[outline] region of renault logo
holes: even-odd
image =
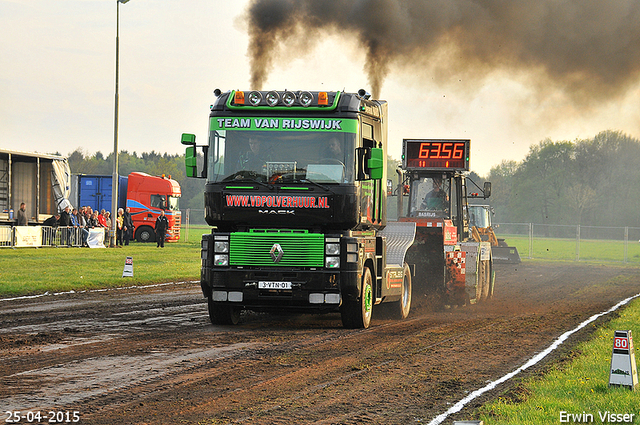
[[[271,257],[275,263],[278,263],[281,259],[283,255],[284,252],[280,244],[277,243],[272,246],[270,253]]]

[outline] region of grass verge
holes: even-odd
[[[634,392],[626,388],[608,387],[614,330],[631,330],[633,335],[640,339],[640,300],[636,299],[615,318],[597,329],[590,339],[578,345],[574,351],[575,357],[572,361],[559,363],[554,366],[544,375],[527,379],[498,399],[481,407],[476,416],[486,424],[498,425],[509,424],[605,423],[629,423],[640,424],[640,387]],[[623,416],[607,417],[607,412],[611,414],[627,414],[631,422],[625,421]],[[581,419],[567,415],[583,415]]]
[[[94,249],[82,248],[38,248],[0,249],[0,298],[62,291],[95,289],[131,285],[141,285],[173,281],[192,281],[199,280],[201,263],[200,258],[200,241],[202,233],[210,231],[206,227],[190,229],[188,242],[167,243],[164,248],[157,248],[155,243],[144,244],[134,242],[129,246],[121,248]],[[134,276],[122,278],[126,256],[132,257]]]
[[[635,265],[640,265],[640,243],[633,241],[628,242],[612,240],[596,240],[582,239],[578,245],[576,239],[570,239],[534,237],[530,246],[528,237],[515,235],[500,235],[501,238],[505,238],[506,243],[517,248],[521,258],[531,258],[544,260],[579,261],[591,261],[624,262]]]

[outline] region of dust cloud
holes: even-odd
[[[336,34],[356,41],[366,54],[366,62],[363,67],[375,98],[379,97],[385,79],[392,71],[409,72],[420,82],[433,82],[444,85],[464,80],[466,84],[475,85],[497,71],[525,77],[540,94],[549,88],[559,89],[569,97],[574,105],[587,105],[595,101],[610,100],[622,95],[640,80],[640,3],[636,0],[537,0],[267,0],[252,0],[244,18],[250,37],[251,87],[261,89],[282,50],[306,52],[326,34]]]

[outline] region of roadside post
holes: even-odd
[[[631,330],[616,330],[614,333],[613,348],[611,360],[611,365],[609,382],[609,386],[625,386],[634,391],[638,385],[638,378]]]
[[[123,272],[122,277],[133,277],[133,261],[132,257],[126,257],[126,258]]]

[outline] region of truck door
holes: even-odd
[[[358,179],[363,180],[361,186],[362,190],[361,209],[361,222],[381,224],[386,208],[385,197],[383,193],[386,189],[382,183],[386,181],[384,177],[381,179],[372,179],[363,171],[370,156],[357,155],[357,161]],[[383,148],[382,132],[380,122],[364,118],[361,127],[363,153],[374,148]]]

